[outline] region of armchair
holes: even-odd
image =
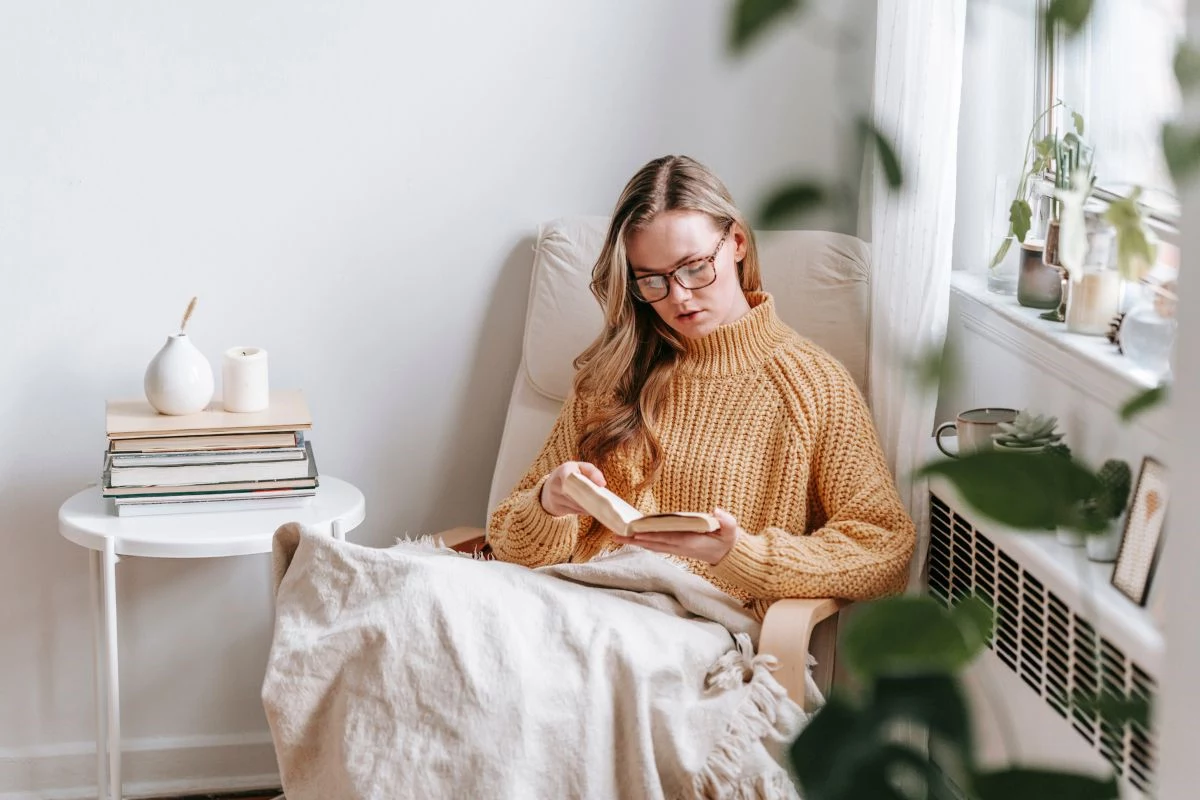
[[[510,492],[539,451],[571,386],[573,358],[589,344],[602,324],[601,312],[588,288],[591,269],[600,251],[608,222],[607,217],[564,217],[541,225],[537,236],[520,366],[514,383],[487,506],[491,510]],[[777,312],[786,323],[836,356],[863,388],[867,369],[869,297],[869,249],[863,241],[843,234],[812,231],[781,231],[756,234],[765,288],[775,297]],[[758,651],[776,656],[781,664],[776,676],[795,702],[805,706],[804,679],[808,653],[815,657],[814,680],[825,694],[833,681],[837,617],[847,601],[830,598],[780,600],[770,606],[764,620]],[[439,534],[447,546],[476,553],[486,548],[483,528],[459,527]]]

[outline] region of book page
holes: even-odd
[[[628,536],[628,523],[643,517],[640,511],[609,490],[594,483],[579,473],[569,473],[565,480],[565,493],[602,524],[617,535]]]

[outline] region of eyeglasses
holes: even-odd
[[[631,285],[631,292],[636,299],[649,303],[659,302],[670,295],[670,282],[672,278],[687,290],[696,290],[704,288],[715,282],[717,275],[715,265],[715,260],[730,232],[730,225],[727,225],[722,236],[710,256],[688,262],[668,272],[635,277]]]

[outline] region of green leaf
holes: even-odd
[[[991,635],[994,619],[994,612],[983,600],[974,596],[963,598],[951,611],[951,617],[955,620],[969,645],[982,649]]]
[[[888,598],[863,605],[847,623],[839,654],[851,670],[865,678],[883,675],[910,675],[934,673],[954,673],[970,662],[982,649],[982,643],[964,634],[962,624],[933,598],[925,596],[903,596]]]
[[[889,188],[893,190],[899,189],[903,184],[903,173],[900,161],[891,143],[885,134],[879,130],[869,118],[861,117],[858,121],[860,131],[875,148],[881,161]]]
[[[1155,387],[1140,392],[1125,402],[1119,412],[1122,422],[1128,422],[1143,413],[1165,402],[1168,395],[1168,390],[1166,384],[1161,384]]]
[[[1062,526],[1090,532],[1097,530],[1097,522],[1080,519],[1079,502],[1095,495],[1098,483],[1092,472],[1074,460],[1043,454],[984,450],[955,459],[929,463],[918,472],[918,476],[941,476],[949,480],[968,503],[989,518],[1018,529],[1043,530]]]
[[[1118,269],[1125,280],[1139,281],[1154,264],[1156,257],[1156,248],[1148,239],[1138,201],[1141,194],[1141,188],[1137,187],[1129,196],[1112,201],[1104,214],[1104,219],[1114,226],[1116,235]]]
[[[1112,800],[1119,797],[1116,779],[1112,776],[1102,779],[1091,776],[1042,770],[1017,768],[979,774],[975,780],[975,789],[979,800],[1055,800]]]
[[[836,770],[866,744],[859,734],[864,722],[860,712],[835,692],[827,701],[791,745],[789,754],[794,773],[805,791],[826,796],[831,784],[835,787],[839,776]]]
[[[1081,137],[1084,133],[1084,120],[1081,114],[1075,110],[1071,112],[1074,127],[1077,134]]]
[[[1184,40],[1179,43],[1173,62],[1174,74],[1181,89],[1185,92],[1194,87],[1200,82],[1200,50],[1188,41]]]
[[[825,205],[829,197],[829,193],[822,185],[812,182],[797,181],[779,188],[767,200],[759,215],[762,226],[770,227],[796,216],[814,211]]]
[[[1177,184],[1182,184],[1200,168],[1200,131],[1189,128],[1182,124],[1169,122],[1164,124],[1162,131],[1162,142],[1164,155],[1172,177]]]
[[[1136,724],[1149,731],[1151,704],[1148,698],[1134,695],[1123,697],[1117,697],[1105,692],[1098,697],[1082,693],[1074,694],[1074,704],[1085,714],[1097,714],[1105,723],[1120,730],[1127,724]]]
[[[1009,217],[1012,230],[1019,241],[1024,242],[1027,234],[1031,227],[1032,215],[1032,210],[1028,202],[1024,199],[1015,199],[1010,207],[1010,213]]]
[[[935,391],[940,388],[944,390],[957,384],[959,377],[957,368],[958,360],[953,344],[948,340],[942,346],[929,348],[923,353],[909,359],[908,368],[917,387],[927,391]]]
[[[789,14],[797,12],[802,8],[803,0],[737,0],[734,5],[732,23],[730,27],[731,38],[729,44],[731,50],[736,53],[744,52],[751,43]]]
[[[1013,240],[1013,236],[1009,236],[1004,239],[993,258],[988,269],[994,269],[1001,264],[1009,251]]]
[[[804,796],[813,800],[912,800],[911,795],[903,793],[896,786],[896,778],[905,773],[921,777],[927,788],[934,773],[930,762],[911,748],[887,741],[878,716],[868,716],[835,693],[801,732],[790,748],[789,755],[793,770]]]
[[[1052,0],[1046,12],[1045,22],[1046,32],[1052,32],[1056,26],[1061,26],[1069,36],[1073,36],[1081,31],[1090,16],[1094,0]]]
[[[970,759],[972,755],[970,716],[957,679],[947,674],[931,674],[906,677],[881,677],[876,680],[867,710],[876,717],[881,728],[893,720],[900,719],[918,723],[942,739],[944,743],[958,750],[960,757]]]

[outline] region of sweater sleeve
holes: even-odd
[[[740,536],[732,550],[711,571],[763,601],[784,598],[829,597],[864,600],[902,591],[906,586],[909,562],[915,545],[915,527],[902,504],[883,455],[867,406],[853,381],[840,365],[831,362],[819,375],[820,390],[814,410],[820,415],[814,426],[809,456],[809,484],[795,487],[809,495],[809,515],[825,522],[810,534],[773,527]]]
[[[566,562],[574,552],[583,520],[577,515],[554,516],[545,511],[540,500],[540,493],[548,473],[566,461],[576,460],[577,432],[581,419],[582,409],[573,392],[564,404],[540,453],[511,493],[490,515],[487,530],[487,540],[497,559],[533,567]]]

